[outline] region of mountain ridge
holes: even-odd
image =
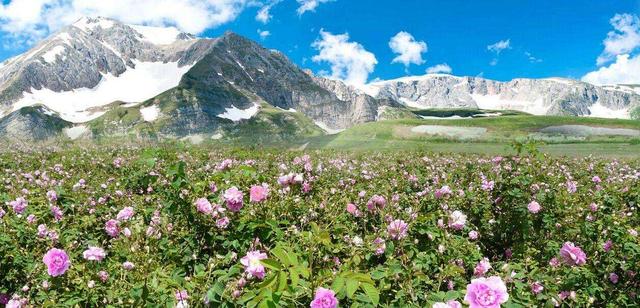
[[[267,131],[290,136],[292,131],[269,126],[300,127],[301,134],[334,133],[358,124],[384,119],[383,113],[390,107],[398,109],[427,108],[453,108],[514,109],[536,114],[627,117],[640,105],[639,87],[624,85],[601,87],[578,81],[560,78],[534,79],[519,78],[504,82],[475,77],[461,77],[443,74],[405,77],[355,86],[318,76],[297,66],[281,52],[267,49],[256,42],[230,31],[217,38],[199,38],[176,29],[129,25],[107,18],[84,18],[60,30],[25,53],[5,61],[0,66],[0,120],[5,119],[8,127],[29,127],[29,122],[39,130],[24,130],[25,137],[39,139],[52,136],[52,132],[72,126],[83,136],[97,137],[114,133],[123,134],[182,137],[200,133],[212,138],[231,136],[243,127],[267,127]],[[30,113],[46,109],[47,117],[17,117],[15,113],[27,107]],[[51,131],[41,127],[55,122]],[[58,117],[60,121],[52,121],[48,117]]]

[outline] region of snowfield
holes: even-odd
[[[253,116],[257,114],[260,108],[259,104],[254,104],[253,106],[247,109],[240,109],[234,106],[227,108],[225,112],[218,115],[219,119],[220,118],[228,119],[234,122],[238,122],[238,121],[252,118]]]
[[[69,122],[78,123],[87,122],[100,116],[102,112],[94,112],[88,109],[104,106],[116,101],[131,102],[142,102],[176,86],[184,75],[192,66],[179,66],[177,62],[164,63],[160,62],[141,62],[134,60],[135,68],[129,68],[118,77],[108,74],[104,75],[99,84],[93,88],[84,88],[61,92],[56,92],[45,88],[38,90],[33,89],[29,92],[23,92],[23,98],[14,105],[13,111],[18,110],[23,107],[41,104],[60,114],[61,118]]]

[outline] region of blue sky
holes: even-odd
[[[361,48],[374,55],[377,62],[371,73],[367,74],[368,80],[397,78],[408,75],[422,75],[428,67],[445,63],[451,68],[454,75],[482,76],[503,81],[519,77],[539,78],[552,76],[569,77],[579,79],[589,72],[599,69],[596,60],[604,51],[603,41],[612,29],[611,18],[618,14],[640,15],[640,0],[592,1],[563,0],[525,1],[502,0],[472,1],[455,0],[439,1],[413,0],[376,1],[372,0],[315,0],[316,8],[298,15],[301,5],[314,0],[283,0],[270,8],[271,19],[266,23],[256,20],[256,14],[268,1],[239,1],[238,12],[221,23],[208,25],[200,35],[214,37],[230,30],[258,41],[266,47],[281,50],[300,66],[319,72],[331,73],[330,61],[312,60],[320,52],[314,42],[321,39],[321,29],[332,35],[348,33],[349,41],[360,44]],[[389,46],[390,39],[401,31],[407,32],[418,42],[425,42],[428,50],[419,54],[424,63],[416,64],[391,63],[396,56]],[[6,15],[2,40],[6,42],[0,53],[2,59],[22,52],[31,42],[6,43],[16,39],[16,33],[7,33]],[[510,46],[499,53],[488,50],[487,46],[507,39]],[[181,26],[185,21],[172,21],[165,17],[162,21]],[[634,57],[638,50],[634,45],[626,54]],[[269,31],[269,36],[261,38],[257,30]],[[188,4],[188,0],[175,0]],[[5,6],[11,1],[3,0]],[[158,24],[151,19],[150,24]],[[0,22],[3,14],[0,9]]]

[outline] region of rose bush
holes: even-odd
[[[606,306],[616,307],[635,306],[638,302],[640,255],[639,237],[640,162],[594,158],[500,157],[414,153],[275,152],[237,149],[227,150],[173,145],[159,148],[132,147],[97,147],[15,151],[0,154],[1,180],[0,199],[0,304],[19,306],[216,306],[287,306],[324,307],[347,306],[441,307]]]

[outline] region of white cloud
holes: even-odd
[[[617,56],[615,62],[606,67],[602,67],[595,71],[589,73],[582,77],[582,81],[583,81],[597,85],[622,84],[640,84],[640,56],[635,56],[633,57],[627,54]]]
[[[529,52],[524,52],[525,55],[531,63],[539,63],[543,62],[543,60],[536,57],[531,53]]]
[[[452,69],[448,64],[444,63],[440,64],[438,64],[434,66],[427,68],[426,71],[427,74],[436,74],[441,73],[446,74],[450,74],[452,73]]]
[[[493,44],[487,46],[487,49],[499,55],[503,50],[512,48],[511,47],[510,44],[510,39],[506,39],[508,40],[502,40]]]
[[[259,9],[255,18],[258,21],[263,23],[264,24],[268,23],[272,18],[273,17],[270,12],[270,10],[276,5],[283,1],[281,0],[273,0],[264,5]]]
[[[401,31],[391,38],[388,45],[397,56],[393,59],[392,63],[402,63],[407,67],[411,64],[421,65],[425,62],[422,57],[422,53],[427,52],[427,44],[423,41],[416,41],[414,37],[408,32]]]
[[[618,55],[631,53],[640,46],[640,20],[637,15],[625,14],[616,14],[610,21],[610,22],[614,29],[607,34],[607,38],[603,42],[605,47],[603,53],[598,57],[597,62],[598,65],[603,65],[615,59]]]
[[[305,12],[310,11],[315,11],[316,8],[321,4],[331,2],[336,0],[297,0],[298,4],[300,5],[298,9],[297,10],[298,15],[302,16]]]
[[[314,62],[321,62],[325,61],[331,64],[331,74],[329,77],[336,79],[340,79],[350,84],[361,85],[366,83],[369,74],[373,72],[374,68],[377,63],[377,60],[374,54],[364,49],[362,45],[356,42],[350,42],[348,33],[335,35],[322,30],[320,32],[321,38],[315,41],[312,45],[320,53],[312,58]]]
[[[258,29],[257,32],[259,34],[260,38],[264,40],[265,39],[272,34],[269,32],[271,31],[263,30]]]
[[[100,16],[113,18],[126,23],[159,26],[171,25],[190,33],[198,34],[209,28],[216,27],[235,19],[240,12],[248,5],[249,0],[116,0],[104,1],[82,0],[13,0],[7,4],[0,4],[0,30],[13,39],[22,43],[31,43],[66,25],[70,24],[84,16]]]

